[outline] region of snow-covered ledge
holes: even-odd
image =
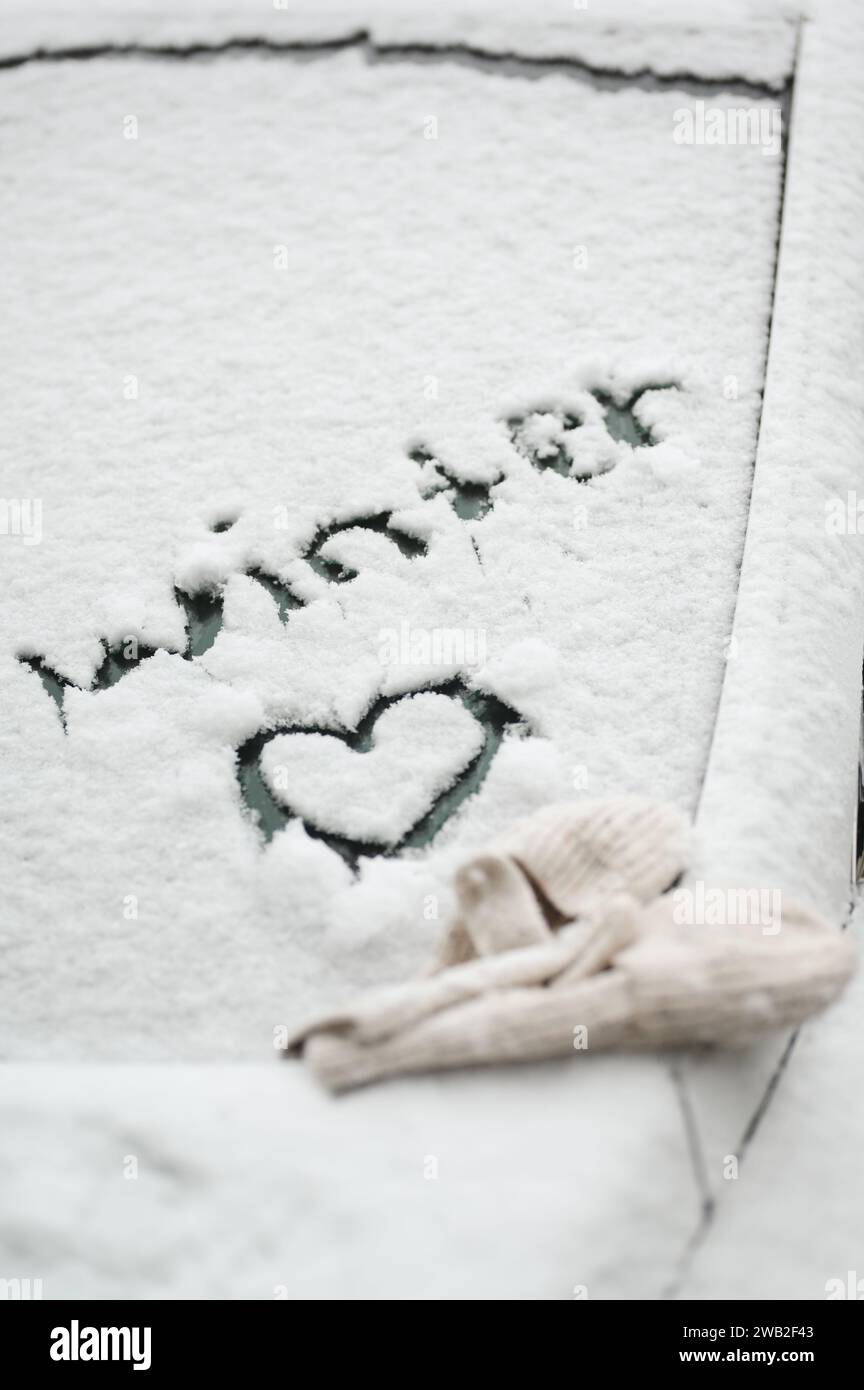
[[[802,23],[793,97],[779,263],[765,393],[748,530],[727,672],[698,815],[702,860],[698,875],[759,885],[775,884],[816,906],[838,924],[849,918],[856,793],[864,606],[861,536],[836,522],[864,492],[864,416],[859,368],[864,317],[856,252],[864,209],[862,152],[847,135],[860,127],[864,102],[854,59],[857,21],[824,4],[815,21]],[[826,1032],[850,1059],[859,1053],[853,1016],[845,1009],[838,1043],[833,1020],[807,1026],[802,1042],[779,1036],[748,1052],[693,1055],[682,1063],[679,1079],[693,1122],[709,1204],[677,1285],[680,1298],[823,1297],[838,1229],[825,1205],[839,1193],[848,1217],[840,1245],[855,1245],[854,1185],[839,1172],[815,1185],[806,1164],[783,1183],[785,1209],[809,1207],[801,1246],[768,1272],[764,1261],[742,1260],[736,1220],[762,1233],[756,1248],[777,1249],[760,1218],[776,1184],[775,1148],[765,1156],[763,1137],[781,1077],[788,1106],[789,1080]],[[845,1069],[829,1062],[816,1072],[821,1095],[838,1075],[832,1098],[852,1089]],[[727,1182],[729,1155],[752,1162],[756,1165],[746,1188]],[[798,1107],[795,1135],[824,1132],[812,1118],[803,1126]],[[835,1124],[849,1108],[845,1100],[835,1112]],[[814,1096],[812,1067],[804,1082]]]
[[[864,216],[864,170],[860,144],[848,138],[864,117],[864,96],[840,26],[803,22],[794,92],[777,286],[751,508],[728,666],[698,819],[705,877],[781,887],[839,921],[848,913],[855,814],[864,608],[863,540],[834,519],[852,514],[859,495],[864,499],[864,422],[861,372],[864,307],[860,286],[860,230]]]

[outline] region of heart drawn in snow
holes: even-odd
[[[261,755],[262,773],[274,797],[321,831],[369,844],[394,844],[400,841],[479,753],[484,743],[483,729],[463,705],[439,693],[423,692],[403,699],[383,711],[373,727],[368,751],[353,750],[337,735],[297,732],[274,736]]]

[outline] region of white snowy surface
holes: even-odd
[[[857,519],[850,534],[832,534],[827,522],[832,507],[855,516],[862,485],[864,387],[857,365],[864,352],[864,307],[860,293],[860,231],[864,218],[864,145],[848,136],[864,122],[860,67],[864,14],[859,14],[857,30],[805,25],[793,109],[793,128],[768,371],[747,541],[726,680],[699,818],[710,873],[742,881],[780,885],[837,921],[848,911],[859,748],[861,653],[864,642],[864,565]]]
[[[698,1218],[698,1197],[692,1182],[675,1094],[662,1065],[647,1057],[628,1064],[574,1053],[573,1064],[414,1080],[335,1101],[322,1095],[299,1065],[192,1067],[5,1067],[0,1145],[0,1267],[5,1277],[42,1278],[44,1298],[70,1297],[414,1299],[584,1299],[657,1297],[674,1273],[674,1257]]]
[[[864,342],[857,252],[864,209],[864,150],[847,133],[860,128],[862,17],[848,11],[846,26],[805,25],[798,68],[772,336],[750,521],[726,680],[698,820],[704,859],[700,870],[721,879],[781,885],[838,922],[848,917],[857,778],[864,601],[860,534],[830,535],[826,508],[846,505],[861,491],[862,391],[856,367]],[[681,1296],[727,1298],[824,1297],[832,1259],[846,1261],[838,1275],[861,1264],[864,1224],[860,1201],[860,1025],[855,1023],[859,984],[835,1015],[811,1025],[791,1052],[776,1094],[770,1089],[783,1063],[789,1038],[768,1039],[748,1056],[697,1056],[683,1070],[682,1082],[699,1132],[705,1187],[719,1202],[716,1219]],[[764,1102],[766,1118],[749,1148],[740,1187],[726,1178],[726,1166]],[[784,1136],[778,1149],[773,1142],[775,1107]],[[860,939],[860,911],[852,927]]]
[[[388,1297],[658,1297],[676,1284],[684,1296],[824,1296],[824,1280],[856,1266],[855,1003],[806,1031],[751,1143],[739,1186],[717,1176],[764,1098],[785,1038],[732,1057],[580,1059],[580,1065],[414,1080],[333,1103],[293,1065],[225,1065],[270,1054],[274,1031],[349,989],[413,971],[448,911],[447,873],[463,849],[550,798],[634,789],[696,809],[725,661],[729,679],[701,812],[716,867],[785,875],[840,915],[848,810],[836,798],[847,775],[861,639],[855,536],[800,546],[861,453],[856,239],[860,225],[856,10],[824,1],[812,7],[798,89],[778,309],[744,589],[729,643],[762,383],[779,193],[778,164],[752,148],[682,148],[671,141],[672,114],[699,90],[596,90],[570,75],[532,81],[454,65],[370,63],[368,47],[309,62],[236,54],[202,62],[110,59],[5,70],[3,160],[15,193],[4,208],[3,493],[44,499],[43,544],[2,537],[4,607],[0,691],[4,911],[0,1043],[4,1064],[0,1160],[0,1276],[44,1278],[47,1296]],[[525,717],[527,737],[504,739],[479,797],[443,830],[440,852],[403,862],[366,861],[360,877],[295,821],[265,848],[239,802],[233,750],[256,730],[281,722],[352,729],[375,697],[428,683],[377,658],[382,613],[388,626],[484,628],[490,661],[476,678]],[[491,7],[474,0],[467,14],[423,6],[220,7],[10,6],[0,52],[19,56],[39,44],[224,42],[239,35],[338,38],[361,27],[381,42],[464,42],[487,51],[573,57],[596,68],[784,82],[796,39],[793,7],[742,1],[694,17],[693,5]],[[617,454],[613,470],[585,485],[531,468],[502,423],[514,414],[575,408],[587,391],[673,382],[639,407],[661,445]],[[100,640],[134,635],[166,648],[105,693],[67,692],[67,735],[37,677],[14,659],[28,651],[86,687],[101,658]],[[370,530],[338,534],[326,553],[360,572],[348,585],[328,585],[301,556],[321,524],[388,511],[429,547],[414,561]],[[204,658],[186,663],[174,584],[225,583],[224,630]],[[463,523],[407,452],[422,445],[455,474],[496,484],[487,517]],[[276,571],[306,604],[281,624],[271,599],[244,571]],[[684,1258],[706,1196],[722,1194],[690,1274]],[[609,440],[570,440],[580,469],[601,472]],[[846,1111],[840,1146],[826,1168],[824,1135]],[[812,1219],[780,1234],[823,1183]],[[802,1158],[782,1191],[776,1173],[793,1149]],[[776,1250],[754,1261],[754,1231]]]
[[[430,4],[422,0],[277,0],[220,0],[216,6],[205,0],[152,0],[144,7],[117,0],[51,0],[47,6],[31,6],[24,0],[6,0],[7,21],[0,42],[0,55],[19,56],[39,48],[54,50],[104,44],[138,44],[179,47],[203,43],[216,44],[251,38],[286,44],[342,41],[362,34],[374,46],[462,46],[486,53],[575,60],[599,72],[685,74],[716,80],[734,78],[782,88],[792,70],[798,9],[789,3],[762,4],[747,0],[725,0],[722,12],[712,11],[704,23],[694,24],[694,0],[594,0],[581,6],[566,0],[535,0],[528,10],[522,0],[474,0],[468,4]]]
[[[2,73],[15,200],[6,209],[2,385],[9,495],[43,500],[42,544],[3,538],[5,596],[0,674],[5,725],[3,879],[16,864],[13,902],[2,928],[7,956],[0,1041],[5,1056],[53,1055],[44,1023],[62,1001],[66,1057],[254,1057],[275,1016],[296,1015],[375,974],[413,970],[437,925],[421,915],[430,893],[442,901],[453,856],[549,799],[639,791],[694,810],[715,714],[744,530],[770,307],[780,164],[754,146],[686,147],[672,141],[673,116],[687,92],[602,91],[558,73],[536,82],[453,65],[371,64],[351,50],[311,62],[250,54],[176,63],[126,58],[25,66]],[[348,889],[336,853],[262,839],[242,808],[231,751],[262,727],[353,728],[379,692],[416,689],[453,673],[382,664],[381,630],[412,630],[464,629],[485,634],[486,669],[462,672],[509,702],[524,722],[524,738],[506,738],[480,791],[443,830],[448,852],[406,868],[378,864]],[[511,442],[508,420],[554,409],[585,415],[603,389],[621,396],[654,383],[635,408],[660,444],[615,447],[616,466],[584,483],[536,468]],[[106,692],[67,693],[67,734],[36,675],[14,658],[27,652],[86,687],[108,641],[130,636],[167,648]],[[359,569],[350,582],[330,585],[303,557],[322,525],[385,513],[428,548],[410,560],[384,535],[356,528],[331,537],[326,554]],[[186,663],[176,585],[226,584],[226,625],[209,652]],[[465,522],[409,453],[422,447],[453,476],[494,483],[488,515]],[[242,571],[278,573],[307,604],[279,623],[273,602]],[[577,461],[607,467],[612,440],[594,418]],[[316,938],[354,922],[358,951],[328,952]],[[438,139],[423,138],[428,115],[438,113]],[[138,118],[137,140],[122,138],[128,114]]]
[[[864,1278],[864,1193],[860,1179],[864,1154],[864,1111],[861,1104],[861,1021],[864,1004],[864,976],[860,973],[836,1008],[803,1027],[794,1044],[765,1113],[748,1144],[726,1151],[740,1156],[737,1170],[715,1157],[717,1211],[678,1290],[681,1298],[712,1299],[818,1299],[844,1297],[829,1280],[849,1286],[849,1273],[857,1270],[852,1283]],[[859,905],[850,929],[860,938],[863,911]],[[864,1283],[853,1297],[864,1297]]]
[[[264,775],[276,799],[289,805],[298,815],[313,818],[322,830],[370,844],[397,844],[420,819],[438,795],[449,787],[480,751],[484,740],[481,728],[464,707],[443,695],[427,692],[413,695],[384,711],[374,725],[371,750],[362,753],[349,748],[335,736],[303,732],[278,735],[266,746],[261,762]]]

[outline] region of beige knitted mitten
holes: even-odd
[[[577,918],[588,918],[615,893],[626,893],[645,903],[672,884],[686,865],[689,834],[683,818],[672,808],[638,798],[622,798],[615,801],[553,804],[519,823],[491,845],[488,852],[474,857],[454,876],[458,908],[443,940],[440,959],[433,968],[442,968],[476,956],[548,939],[552,927]]]
[[[651,803],[626,800],[548,808],[509,831],[506,837],[465,864],[456,875],[457,910],[431,975],[371,992],[347,1008],[310,1023],[287,1046],[303,1055],[322,1082],[335,1092],[398,1073],[580,1054],[597,1048],[745,1042],[764,1030],[796,1024],[834,999],[854,969],[854,949],[848,937],[786,901],[777,926],[680,925],[671,895],[659,896],[678,876],[684,863],[688,832],[677,812]]]

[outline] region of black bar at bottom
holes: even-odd
[[[281,1367],[286,1376],[309,1375],[309,1361],[332,1375],[335,1349],[343,1350],[356,1372],[371,1352],[370,1337],[393,1368],[398,1344],[410,1330],[376,1320],[365,1329],[343,1328],[341,1312],[338,1338],[316,1322],[310,1328],[305,1311],[285,1302],[56,1301],[0,1302],[0,1341],[7,1367],[59,1376],[138,1373],[151,1379],[211,1370],[221,1378],[252,1368]],[[758,1367],[767,1372],[794,1366],[824,1372],[854,1363],[860,1339],[860,1316],[834,1302],[775,1303],[596,1302],[573,1300],[558,1326],[567,1330],[574,1377],[601,1363],[609,1374],[629,1370],[664,1372],[673,1369]],[[434,1337],[425,1337],[422,1364],[425,1377],[440,1356],[443,1376],[453,1374],[453,1334],[464,1342],[465,1330],[447,1334],[440,1324]],[[506,1338],[508,1360],[522,1350],[515,1325]],[[484,1358],[490,1350],[489,1337],[484,1337]]]

